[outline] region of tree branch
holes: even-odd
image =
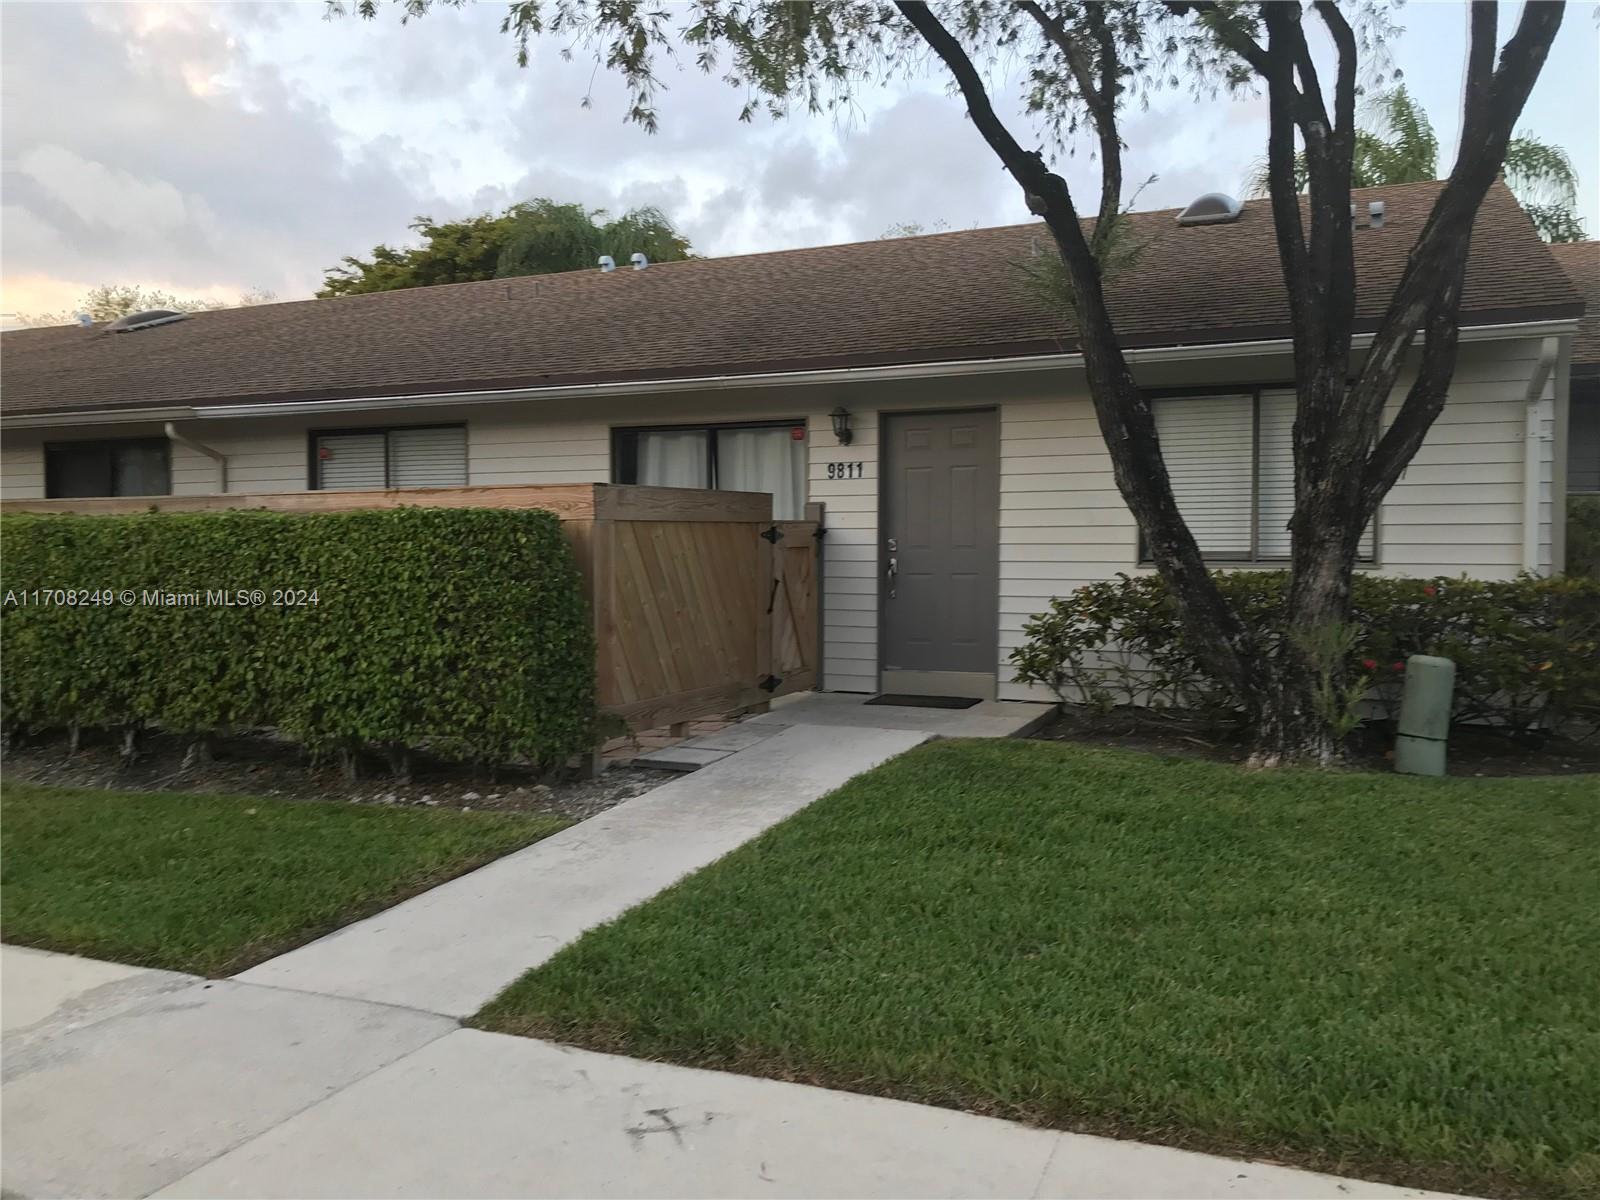
[[[1453,170],[1411,252],[1403,275],[1367,354],[1347,407],[1351,419],[1373,434],[1420,325],[1437,331],[1458,323],[1462,289],[1456,275],[1464,270],[1477,211],[1501,168],[1511,134],[1542,67],[1564,14],[1564,4],[1554,1],[1524,5],[1517,30],[1502,49],[1498,68],[1489,73],[1486,64],[1492,58],[1495,21],[1484,5],[1474,4],[1465,115],[1461,146]],[[1426,340],[1419,374],[1392,425],[1401,431],[1378,441],[1363,470],[1362,493],[1368,518],[1408,461],[1403,452],[1419,443],[1437,414],[1455,365],[1456,339],[1433,333],[1431,354]]]
[[[1110,456],[1118,489],[1138,522],[1161,574],[1172,590],[1181,622],[1193,638],[1208,669],[1243,696],[1265,696],[1264,668],[1254,635],[1221,594],[1177,505],[1160,448],[1150,401],[1136,385],[1115,333],[1103,291],[1102,277],[1063,178],[1049,171],[1039,154],[1023,150],[995,113],[982,80],[962,46],[923,3],[897,0],[897,8],[948,67],[960,88],[975,126],[1024,190],[1032,210],[1044,218],[1071,279],[1079,348],[1096,417]]]
[[[1060,50],[1067,63],[1096,128],[1102,163],[1101,197],[1092,245],[1097,257],[1103,252],[1120,211],[1122,180],[1121,145],[1115,118],[1116,92],[1115,46],[1099,5],[1088,5],[1087,17],[1097,44],[1099,57],[1099,78],[1079,43],[1060,20],[1048,13],[1035,0],[1019,0],[1018,7],[1038,24],[1048,40]]]

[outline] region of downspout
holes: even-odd
[[[180,433],[173,422],[168,421],[164,423],[164,431],[169,440],[213,459],[217,465],[217,494],[225,494],[228,490],[228,473],[226,456],[213,448],[195,441]]]
[[[1538,574],[1539,566],[1541,468],[1544,439],[1541,409],[1544,392],[1559,355],[1561,339],[1553,336],[1541,339],[1539,356],[1525,392],[1525,416],[1522,515],[1522,570]]]

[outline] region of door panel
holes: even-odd
[[[997,655],[998,494],[997,417],[992,411],[886,415],[884,419],[884,504],[881,551],[883,636],[882,689],[887,692],[969,695],[993,698]]]

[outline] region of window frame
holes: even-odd
[[[172,496],[171,440],[161,436],[104,438],[47,442],[43,445],[44,456],[45,496],[50,499],[133,498],[163,496]],[[67,497],[60,494],[56,486],[59,470],[51,460],[58,453],[89,450],[103,451],[108,454],[107,461],[110,472],[107,482],[108,488],[114,482],[115,472],[109,456],[116,448],[132,445],[160,448],[165,477],[165,491],[159,492],[121,495],[109,490],[95,497]]]
[[[1250,396],[1252,437],[1250,492],[1250,554],[1245,557],[1205,554],[1202,550],[1202,559],[1206,564],[1221,567],[1279,569],[1287,568],[1293,562],[1291,556],[1265,557],[1260,556],[1260,447],[1262,396],[1267,391],[1297,391],[1297,384],[1292,380],[1284,381],[1144,389],[1142,394],[1150,401],[1218,396]],[[1356,569],[1372,569],[1381,566],[1382,538],[1382,503],[1371,520],[1372,552],[1370,557],[1356,557]],[[1141,528],[1137,536],[1137,565],[1145,567],[1155,566]]]
[[[721,490],[716,484],[718,452],[717,437],[719,431],[739,431],[757,429],[806,429],[809,439],[809,424],[805,419],[701,422],[628,426],[613,426],[611,430],[611,476],[613,483],[637,485],[637,435],[656,433],[686,433],[703,432],[707,434],[707,480],[703,486],[709,490]],[[632,479],[623,479],[625,465]],[[632,438],[625,452],[624,441]]]
[[[308,490],[321,491],[318,450],[318,439],[325,437],[382,434],[385,439],[384,463],[385,481],[382,490],[396,490],[392,482],[388,437],[391,433],[438,429],[461,429],[465,435],[468,427],[466,422],[433,422],[413,425],[385,425],[307,429]],[[468,440],[466,462],[467,482],[456,486],[468,486],[470,482],[470,443]]]

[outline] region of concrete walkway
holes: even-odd
[[[787,727],[754,747],[640,796],[498,861],[238,975],[239,981],[406,1007],[456,1017],[468,1017],[525,971],[541,963],[586,930],[615,917],[681,878],[720,857],[849,779],[927,739],[926,732],[872,728],[838,729],[806,724]]]
[[[1434,1194],[1133,1143],[1039,1129],[933,1108],[773,1081],[625,1059],[462,1028],[447,1017],[297,991],[134,969],[0,946],[4,991],[3,1184],[7,1194],[25,1197],[799,1197],[1321,1198],[1342,1200]]]

